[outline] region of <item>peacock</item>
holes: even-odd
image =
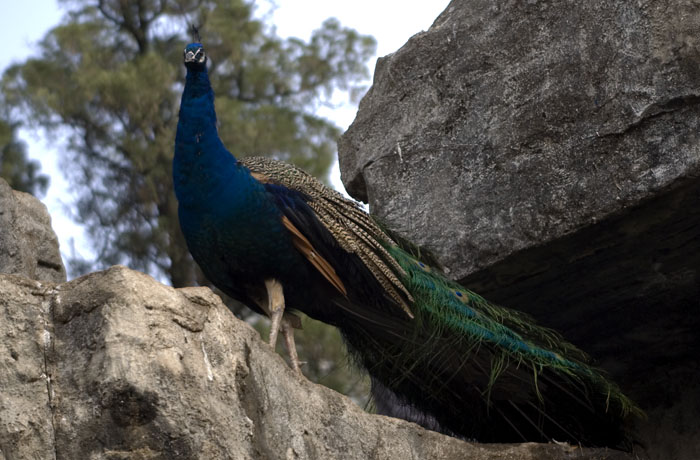
[[[213,91],[209,81],[206,52],[198,37],[183,50],[187,72],[176,135],[173,170],[175,192],[178,200],[180,225],[191,254],[209,280],[223,292],[271,318],[270,344],[274,346],[281,331],[295,369],[299,370],[292,330],[300,323],[295,311],[339,328],[352,360],[369,372],[376,412],[409,420],[435,431],[482,442],[565,441],[593,446],[629,447],[628,420],[642,411],[600,371],[591,366],[588,356],[550,329],[539,326],[525,314],[493,304],[443,276],[439,270],[422,261],[416,248],[390,234],[356,203],[324,185],[300,169],[276,160],[256,157],[236,159],[223,144],[218,135]]]

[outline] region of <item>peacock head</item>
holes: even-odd
[[[184,53],[184,63],[187,68],[193,70],[201,70],[206,67],[207,56],[201,43],[191,43],[186,46]]]

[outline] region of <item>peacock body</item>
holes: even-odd
[[[550,330],[539,326],[526,315],[494,305],[446,278],[419,260],[412,248],[398,244],[359,206],[293,166],[265,158],[235,159],[224,147],[217,132],[214,96],[207,73],[206,58],[202,45],[194,42],[185,49],[186,78],[177,130],[173,171],[181,227],[192,255],[210,281],[226,293],[258,311],[272,316],[274,337],[280,324],[284,333],[295,318],[281,311],[298,311],[339,328],[353,357],[371,376],[374,399],[378,412],[411,420],[433,430],[487,442],[568,440],[588,445],[623,446],[626,440],[624,420],[640,411],[602,373],[590,366],[588,356]]]

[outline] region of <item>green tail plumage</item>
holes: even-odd
[[[538,326],[530,317],[518,312],[491,304],[480,296],[447,279],[422,262],[416,259],[400,248],[395,246],[387,249],[406,272],[405,283],[415,300],[414,307],[417,322],[422,323],[425,328],[434,329],[434,335],[449,335],[455,338],[455,346],[476,353],[480,346],[492,347],[494,351],[489,372],[488,386],[483,390],[487,398],[502,373],[506,372],[509,366],[529,368],[532,373],[535,393],[540,401],[545,400],[537,387],[537,377],[546,369],[559,374],[591,392],[595,392],[606,401],[606,410],[619,412],[623,416],[633,413],[640,415],[641,411],[620,390],[616,385],[605,378],[601,372],[588,364],[589,358],[585,353],[566,341],[556,331]]]

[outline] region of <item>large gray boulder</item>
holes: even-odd
[[[66,281],[66,272],[60,254],[58,240],[51,226],[51,219],[48,213],[46,206],[30,194],[11,189],[5,180],[0,177],[0,273],[19,274],[31,279],[58,282]]]
[[[295,374],[250,326],[236,319],[208,288],[172,289],[143,274],[123,267],[115,267],[62,284],[43,283],[12,275],[0,275],[0,460],[30,459],[208,459],[464,459],[632,459],[627,454],[603,449],[588,449],[556,444],[482,445],[460,441],[400,420],[366,413],[347,398]]]
[[[397,52],[378,61],[372,87],[362,101],[356,119],[339,143],[342,179],[351,195],[370,204],[370,209],[396,231],[433,250],[459,280],[514,253],[567,235],[682,185],[696,184],[700,168],[700,13],[694,0],[660,0],[636,2],[559,0],[555,1],[454,0],[427,32],[415,36]]]
[[[362,101],[356,119],[338,143],[342,178],[350,194],[369,203],[370,210],[397,233],[430,250],[453,278],[498,303],[533,314],[541,322],[556,329],[589,353],[647,410],[653,422],[640,428],[643,440],[657,458],[700,458],[700,314],[700,10],[695,0],[589,1],[453,0],[428,31],[414,36],[400,50],[378,61],[372,87]]]

